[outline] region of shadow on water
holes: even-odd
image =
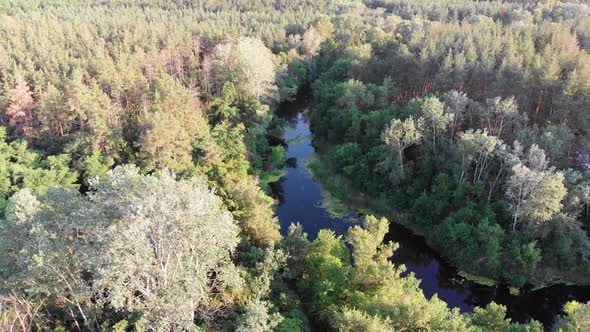
[[[472,312],[475,306],[484,306],[492,301],[507,306],[507,315],[515,321],[524,322],[535,319],[541,322],[548,328],[552,326],[567,301],[576,300],[584,303],[590,300],[590,287],[557,285],[535,291],[522,290],[519,296],[511,295],[508,288],[503,286],[491,287],[475,284],[466,280],[459,276],[456,269],[448,264],[433,250],[427,245],[424,238],[416,235],[400,224],[392,223],[386,239],[399,243],[399,248],[392,259],[396,265],[404,264],[408,270],[404,274],[412,273],[421,281],[420,286],[427,298],[431,298],[435,294],[450,307],[458,307],[463,312]],[[284,168],[286,175],[278,182],[271,184],[272,193],[279,202],[276,212],[281,224],[281,231],[285,236],[291,223],[300,222],[312,241],[321,229],[330,229],[340,235],[345,234],[351,225],[351,221],[333,217],[321,206],[322,196],[320,187],[305,167],[305,161],[316,153],[312,144],[310,128],[307,113],[311,95],[307,92],[297,97],[294,102],[282,104],[277,114],[286,121],[283,138],[287,145],[287,164]]]

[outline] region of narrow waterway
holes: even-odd
[[[458,275],[456,269],[450,266],[435,252],[427,246],[424,238],[417,236],[401,225],[392,222],[387,239],[399,243],[399,248],[392,259],[395,264],[404,264],[407,268],[407,273],[413,272],[421,282],[421,287],[425,295],[429,298],[436,294],[451,307],[458,307],[464,312],[471,312],[475,306],[484,306],[492,301],[507,306],[507,315],[515,321],[526,322],[532,318],[542,322],[548,330],[551,327],[567,301],[576,300],[584,303],[590,300],[590,287],[566,286],[559,285],[535,291],[521,291],[520,295],[514,296],[510,294],[508,288],[501,286],[493,287],[481,286],[465,280]],[[272,184],[272,190],[279,203],[276,212],[281,224],[281,231],[285,236],[291,223],[300,222],[312,241],[320,229],[331,229],[338,234],[345,234],[350,226],[355,223],[347,218],[342,219],[333,217],[321,206],[322,194],[319,186],[305,167],[305,161],[314,156],[315,150],[312,144],[309,122],[307,116],[307,108],[309,104],[309,95],[301,95],[294,103],[283,104],[279,110],[279,115],[287,121],[283,138],[287,146],[287,154],[288,162],[285,168],[286,174],[280,181]]]

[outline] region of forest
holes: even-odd
[[[522,323],[507,317],[505,306],[491,302],[468,313],[449,306],[436,295],[425,297],[419,279],[391,260],[399,245],[386,239],[391,222],[400,223],[426,238],[429,244],[458,270],[514,287],[541,287],[557,283],[590,285],[590,5],[583,0],[499,1],[452,0],[0,0],[0,331],[9,331],[497,331],[584,331],[590,329],[590,304],[570,301],[551,327],[532,319]],[[303,89],[312,95],[309,117],[319,157],[308,166],[335,198],[367,197],[369,213],[342,236],[327,228],[311,237],[299,223],[281,227],[270,187],[284,175],[286,146],[279,141],[287,122],[276,114],[283,103],[292,102]]]

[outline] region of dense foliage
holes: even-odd
[[[588,18],[579,12],[564,13],[572,6],[585,13],[587,6],[574,4],[542,4],[458,2],[448,6],[427,1],[413,2],[412,8],[406,1],[376,1],[371,7],[384,6],[390,10],[380,15],[388,24],[365,23],[374,31],[369,35],[359,32],[353,42],[336,38],[327,44],[318,60],[319,78],[313,84],[315,106],[311,116],[316,142],[325,152],[322,166],[345,177],[332,187],[367,193],[382,202],[380,212],[405,211],[402,221],[424,235],[452,262],[471,273],[499,279],[520,287],[527,282],[538,284],[560,281],[587,282],[590,276],[590,241],[586,232],[589,180],[586,172],[589,149],[587,111],[590,106],[590,58],[580,37],[586,31],[579,25]]]
[[[316,239],[308,239],[300,225],[293,225],[283,239],[267,185],[281,176],[285,148],[276,142],[284,123],[273,113],[279,103],[293,98],[300,88],[311,83],[315,99],[311,116],[317,144],[325,151],[322,165],[351,189],[371,194],[388,205],[381,212],[403,211],[403,221],[428,237],[451,261],[471,272],[499,278],[516,285],[557,280],[586,281],[590,268],[590,244],[586,232],[590,186],[585,171],[588,166],[587,109],[590,104],[590,24],[587,5],[573,1],[562,3],[385,0],[285,1],[263,0],[119,0],[9,1],[0,2],[0,317],[0,330],[22,331],[41,330],[165,331],[170,330],[305,331],[313,327],[346,331],[541,331],[539,322],[511,323],[504,307],[492,303],[465,315],[436,298],[426,299],[415,276],[401,276],[405,268],[390,263],[397,245],[383,242],[389,221],[368,216],[363,226],[352,227],[345,238],[323,229]],[[559,326],[574,330],[585,323],[585,305],[569,304]]]
[[[177,182],[170,174],[165,173],[158,177],[141,175],[136,167],[118,167],[101,180],[93,182],[90,195],[83,196],[77,191],[60,187],[50,188],[44,195],[35,195],[25,189],[12,196],[6,210],[6,220],[2,226],[3,257],[3,278],[13,291],[24,290],[33,301],[51,306],[70,314],[74,325],[97,329],[106,310],[140,312],[146,325],[159,330],[189,329],[195,319],[203,320],[207,324],[212,324],[227,298],[242,287],[238,273],[230,258],[238,243],[238,228],[230,213],[221,207],[220,200],[210,192],[203,178],[195,177]]]
[[[582,331],[590,329],[590,303],[583,304],[575,301],[567,303],[564,308],[565,314],[558,322],[556,326],[556,330],[560,332],[573,332]]]
[[[277,271],[283,268],[278,222],[273,211],[274,201],[260,189],[276,177],[285,160],[283,146],[271,146],[269,139],[280,134],[282,124],[271,111],[279,101],[291,98],[308,76],[308,60],[316,53],[327,32],[321,13],[333,14],[349,6],[306,3],[274,7],[267,3],[202,1],[193,3],[161,1],[19,1],[0,4],[0,78],[1,170],[0,225],[2,330],[59,329],[96,330],[100,329],[193,330],[198,326],[211,329],[268,330],[274,327],[303,329],[305,318],[294,294],[278,279],[271,284]],[[139,168],[116,165],[137,164]]]
[[[458,309],[449,310],[444,302],[438,299],[436,295],[430,300],[426,299],[419,288],[419,281],[411,275],[401,278],[404,266],[396,267],[389,260],[396,248],[395,243],[383,243],[384,236],[388,232],[389,224],[387,220],[368,216],[363,225],[350,228],[345,239],[328,230],[321,230],[314,242],[309,242],[299,223],[290,227],[285,247],[289,254],[292,275],[305,299],[311,302],[311,313],[317,317],[328,326],[339,331],[403,331],[542,331],[542,327],[537,321],[527,325],[511,324],[509,319],[505,319],[506,308],[492,303],[485,308],[477,308],[473,314],[461,315]]]

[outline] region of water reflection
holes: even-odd
[[[412,273],[421,281],[420,286],[427,298],[436,294],[451,307],[458,307],[464,312],[471,312],[475,306],[484,306],[493,301],[506,306],[508,317],[520,322],[526,322],[533,318],[542,322],[546,327],[550,327],[566,302],[574,299],[583,302],[590,301],[590,287],[563,286],[559,285],[537,291],[525,291],[517,296],[512,296],[505,286],[489,287],[474,284],[463,279],[457,274],[457,270],[448,264],[426,244],[424,238],[417,236],[401,225],[392,223],[386,239],[399,243],[399,248],[392,259],[396,265],[404,264],[408,270],[404,274]],[[319,185],[314,181],[304,165],[306,160],[314,155],[315,150],[311,142],[311,134],[306,110],[309,103],[309,95],[303,95],[293,103],[282,105],[279,114],[287,123],[283,138],[287,145],[287,164],[284,168],[286,175],[278,182],[271,185],[272,191],[279,203],[276,212],[281,224],[281,232],[286,235],[289,225],[294,222],[300,222],[311,239],[315,238],[320,229],[330,228],[337,234],[345,234],[348,228],[352,225],[351,221],[332,217],[321,205],[322,197]]]

